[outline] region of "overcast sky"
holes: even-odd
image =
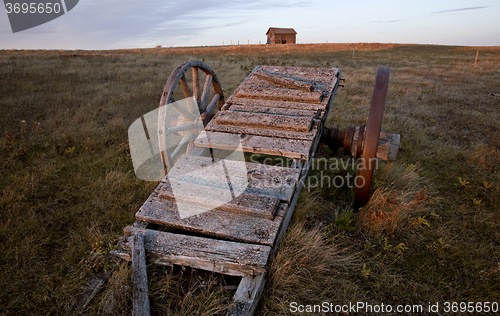
[[[220,45],[240,42],[240,44],[265,42],[268,27],[293,27],[297,32],[298,43],[352,43],[361,42],[443,44],[447,45],[500,46],[500,0],[473,1],[469,0],[424,0],[412,1],[390,0],[386,1],[352,0],[259,0],[255,1],[203,0],[176,1],[154,0],[144,1],[116,0],[81,0],[74,9],[60,17],[37,27],[13,34],[3,5],[0,14],[0,49],[102,49],[180,46]]]

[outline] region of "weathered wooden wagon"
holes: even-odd
[[[150,261],[162,265],[181,265],[233,276],[241,277],[229,315],[252,315],[255,311],[266,280],[268,270],[289,224],[312,159],[320,143],[326,143],[334,152],[340,148],[365,162],[365,167],[359,171],[355,199],[355,207],[363,206],[368,200],[375,159],[394,160],[399,146],[399,136],[380,132],[389,77],[389,69],[380,67],[377,74],[370,112],[366,126],[350,127],[344,132],[334,128],[328,129],[324,126],[341,80],[341,69],[270,66],[257,66],[226,101],[214,70],[200,61],[189,61],[177,67],[169,77],[160,102],[157,134],[162,168],[169,171],[136,214],[137,221],[125,230],[126,236],[113,254],[133,262],[134,313],[149,314],[145,265],[145,254]],[[289,158],[293,162],[288,166],[276,166],[234,159],[239,154],[258,154]],[[213,166],[218,163],[220,174],[207,170],[196,173],[191,172]],[[180,98],[191,99],[182,106],[176,101]],[[175,104],[176,114],[168,109],[168,104]],[[173,146],[170,137],[178,137]],[[199,82],[204,74],[205,80],[203,86]],[[188,213],[181,212],[181,203]]]

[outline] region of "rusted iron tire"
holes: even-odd
[[[365,136],[361,160],[362,164],[357,179],[354,204],[354,208],[358,209],[363,206],[366,205],[370,197],[370,190],[372,181],[379,138],[385,106],[385,102],[387,94],[390,72],[390,68],[386,67],[379,67],[376,77],[375,85],[373,93],[368,120],[365,131]]]
[[[211,67],[200,61],[188,61],[175,68],[169,77],[165,86],[160,102],[158,120],[158,139],[161,158],[166,172],[170,169],[178,158],[182,155],[190,151],[193,146],[193,140],[190,140],[190,136],[198,131],[201,120],[205,126],[213,116],[213,114],[223,106],[225,102],[222,87],[215,73]],[[180,106],[176,106],[180,113],[172,114],[167,104],[176,102],[175,94],[180,92],[177,88],[179,84],[181,85],[183,98],[189,98],[193,97],[196,101],[199,112],[195,110],[194,105],[189,100],[187,108]],[[184,136],[182,140],[173,148],[169,148],[169,144],[167,144],[167,135],[174,133]],[[201,88],[199,75],[201,70],[206,76],[203,86]],[[192,70],[192,82],[189,84],[186,79],[186,73]],[[191,123],[184,123],[187,121]]]

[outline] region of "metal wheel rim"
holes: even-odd
[[[389,80],[390,68],[386,67],[379,67],[377,72],[368,120],[366,127],[365,137],[363,151],[361,157],[364,168],[359,170],[355,193],[354,208],[360,208],[368,203],[370,196],[370,191],[374,170],[379,137],[381,129],[382,121],[384,112]]]

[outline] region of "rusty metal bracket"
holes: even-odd
[[[344,78],[340,78],[339,81],[344,81],[345,84],[345,79]],[[344,87],[344,85],[339,84],[338,86],[340,87]]]

